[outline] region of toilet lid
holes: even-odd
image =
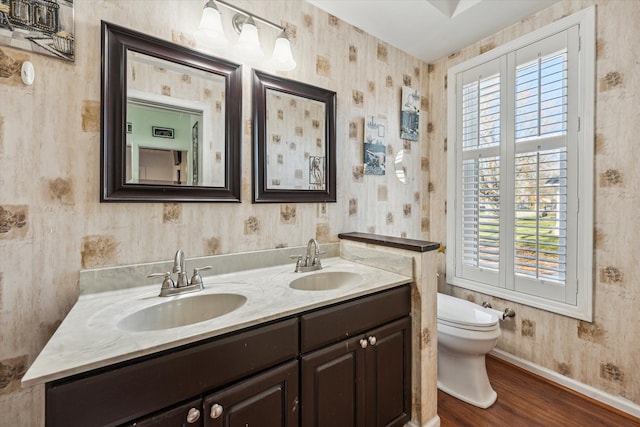
[[[437,293],[437,319],[450,325],[470,329],[494,329],[498,324],[498,317],[495,315],[486,311],[480,306],[471,302],[444,294]]]

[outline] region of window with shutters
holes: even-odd
[[[448,148],[447,281],[451,284],[585,320],[592,320],[593,190],[593,143],[595,50],[594,7],[577,13],[450,69],[448,76]]]

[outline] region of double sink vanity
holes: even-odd
[[[82,272],[80,298],[22,380],[24,385],[46,384],[46,426],[128,425],[261,426],[354,425],[358,426],[403,425],[411,420],[411,282],[411,259],[400,274],[340,257],[339,244],[326,245],[321,268],[303,272],[288,258],[297,256],[304,247],[188,260],[192,269],[213,263],[214,275],[203,277],[203,290],[160,297],[159,279],[149,286],[145,274],[170,269],[171,262]]]
[[[22,379],[23,386],[45,384],[46,426],[305,426],[361,426],[437,425],[435,313],[437,243],[346,232],[339,243],[323,245],[324,254],[320,260],[318,247],[289,248],[189,259],[188,270],[181,250],[173,261],[80,271],[80,298]],[[104,21],[101,25],[102,55],[101,202],[240,202],[243,66]],[[336,201],[336,92],[254,70],[251,77],[253,140],[252,203],[324,203]],[[160,113],[138,114],[138,110],[152,111],[158,106],[163,112],[192,110],[188,120],[160,119]],[[169,165],[155,175],[156,163],[146,163],[149,152],[160,152]]]

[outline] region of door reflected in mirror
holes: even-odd
[[[225,83],[224,77],[133,51],[127,51],[127,150],[126,167],[128,172],[126,182],[132,184],[171,184],[216,187],[224,186],[225,166],[222,161],[225,148],[225,113],[224,109]],[[177,159],[172,153],[180,153],[180,162],[164,162],[163,157],[147,155],[143,164],[140,149],[157,153],[163,151]],[[157,83],[160,72],[162,85]]]

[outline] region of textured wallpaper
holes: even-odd
[[[430,66],[428,90],[431,109],[430,121],[436,123],[428,141],[432,175],[430,204],[432,208],[431,241],[446,241],[446,181],[438,178],[446,176],[446,105],[447,69],[540,27],[592,5],[596,5],[596,50],[595,166],[594,257],[594,323],[585,322],[446,285],[444,279],[444,254],[440,260],[441,277],[440,290],[475,302],[490,301],[494,308],[512,307],[517,313],[514,321],[501,322],[503,332],[496,347],[516,356],[636,404],[640,404],[640,363],[637,354],[640,349],[640,288],[637,283],[640,273],[640,265],[637,261],[638,245],[635,231],[640,225],[637,208],[640,204],[640,197],[636,189],[640,180],[636,159],[640,154],[636,138],[640,130],[637,107],[640,84],[637,74],[640,39],[636,26],[640,20],[640,2],[633,0],[571,1],[564,1],[494,35],[449,56]]]
[[[640,133],[637,106],[640,84],[636,77],[640,47],[637,25],[640,20],[640,4],[635,0],[567,0],[429,66],[301,0],[234,0],[235,5],[288,28],[298,68],[282,76],[337,92],[337,204],[251,204],[251,67],[245,63],[243,78],[242,203],[129,203],[99,203],[100,151],[100,23],[102,19],[190,47],[197,47],[194,35],[204,1],[187,0],[88,0],[75,3],[76,61],[72,63],[0,45],[0,351],[0,410],[7,425],[44,425],[44,387],[20,389],[19,379],[78,298],[78,270],[172,259],[175,250],[182,248],[189,257],[303,245],[312,236],[323,242],[336,241],[339,232],[359,231],[446,242],[446,69],[451,66],[587,6],[597,5],[597,74],[595,202],[595,322],[588,323],[515,304],[516,322],[504,323],[498,347],[517,356],[640,405],[640,362],[636,355],[640,347],[639,268],[636,258],[639,196],[636,189],[640,176],[636,163],[640,148],[634,137]],[[385,175],[364,175],[363,152],[365,118],[372,116],[387,122],[386,159],[393,159],[401,149],[408,178],[406,185],[397,180],[390,162]],[[400,139],[400,110],[403,85],[421,91],[418,141]],[[507,302],[444,285],[444,253],[439,255],[440,288],[473,301],[490,300],[495,308],[503,308]],[[29,87],[22,84],[18,70],[25,59],[35,64],[36,83]],[[264,49],[269,50],[276,35],[265,35]]]
[[[411,143],[400,139],[401,87],[409,86],[425,93],[422,84],[427,65],[301,0],[259,0],[231,1],[237,6],[287,28],[298,68],[279,75],[337,92],[337,203],[315,204],[251,204],[252,125],[251,120],[251,66],[243,63],[243,123],[242,146],[242,203],[100,203],[100,89],[101,67],[100,24],[103,20],[189,47],[197,47],[194,32],[198,25],[204,0],[88,0],[75,2],[76,62],[69,62],[0,45],[0,326],[0,410],[7,425],[43,425],[43,387],[20,389],[19,379],[78,298],[78,270],[172,259],[176,250],[182,248],[188,257],[303,245],[313,236],[321,242],[335,242],[339,232],[359,231],[427,239],[429,207],[421,188],[425,176],[427,132]],[[364,117],[373,115],[388,120],[389,132],[386,149],[389,160],[400,150],[408,151],[409,183],[403,184],[393,175],[363,176]],[[36,77],[34,86],[22,85],[19,66],[27,59],[35,65]],[[264,51],[271,51],[277,33],[267,27],[261,31]],[[427,129],[426,114],[421,114],[420,130]]]

